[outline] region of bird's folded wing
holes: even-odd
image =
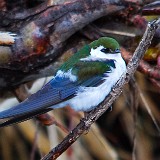
[[[34,94],[24,101],[13,107],[4,111],[0,112],[0,119],[4,119],[8,118],[10,119],[0,124],[0,127],[11,125],[11,124],[21,122],[29,119],[32,118],[37,115],[47,112],[51,110],[53,106],[66,100],[70,98],[74,97],[79,87],[79,85],[89,87],[87,86],[92,86],[92,87],[96,86],[101,83],[102,83],[103,79],[99,76],[95,76],[81,83],[75,82],[71,82],[68,78],[64,78],[58,77],[54,79],[49,82],[40,90]]]
[[[50,108],[46,108],[44,109],[35,111],[31,113],[30,112],[28,113],[17,116],[15,116],[2,122],[1,124],[0,122],[0,127],[3,127],[18,123],[28,120],[34,117],[39,115],[50,111],[52,109]]]
[[[70,82],[69,79],[64,78],[60,80],[59,81],[60,84],[58,88],[58,86],[54,85],[54,81],[56,85],[57,81],[53,80],[48,83],[40,90],[34,94],[32,95],[27,99],[16,106],[13,107],[7,110],[0,112],[0,119],[14,117],[27,114],[28,113],[37,112],[35,111],[39,110],[43,112],[43,109],[48,108],[58,103],[62,102],[69,97],[74,95],[78,87],[77,85],[76,87],[76,83]],[[68,85],[63,85],[64,83],[68,83]]]

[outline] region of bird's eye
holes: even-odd
[[[115,52],[116,53],[120,53],[120,49],[116,49]]]
[[[101,52],[107,53],[111,53],[112,52],[111,49],[107,48],[103,48],[102,50],[101,48]]]

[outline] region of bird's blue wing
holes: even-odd
[[[68,97],[73,96],[76,91],[78,87],[78,85],[77,84],[72,82],[67,78],[58,78],[58,80],[55,78],[48,83],[40,90],[34,94],[32,95],[27,99],[16,106],[13,107],[7,110],[0,112],[0,119],[14,117],[19,116],[23,114],[35,112],[38,110],[42,110],[46,108],[48,108],[61,102],[68,98]]]
[[[29,98],[15,106],[7,110],[0,112],[0,119],[10,118],[6,121],[0,124],[0,127],[7,126],[16,123],[24,121],[34,117],[35,116],[49,111],[53,109],[51,107],[68,99],[73,97],[78,89],[79,85],[84,86],[95,86],[99,85],[103,81],[102,77],[98,76],[95,76],[85,81],[80,83],[76,82],[72,82],[67,78],[56,77],[49,82],[40,90],[34,94],[32,94]]]

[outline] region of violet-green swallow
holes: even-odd
[[[126,69],[126,65],[121,55],[118,42],[115,39],[107,37],[103,37],[85,46],[76,53],[68,60],[62,65],[56,73],[53,79],[50,81],[40,90],[21,103],[7,110],[0,112],[0,119],[10,118],[5,122],[0,125],[1,127],[29,119],[36,115],[41,114],[53,109],[68,106],[72,108],[77,111],[90,111],[93,109],[104,100],[118,80],[122,74]]]

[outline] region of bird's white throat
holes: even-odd
[[[116,60],[118,58],[122,58],[121,55],[121,53],[117,53],[115,54],[109,53],[111,54],[107,53],[107,54],[101,51],[104,47],[102,46],[100,46],[95,49],[92,48],[89,56],[85,58],[82,58],[79,60],[84,61],[94,61],[108,59],[115,59]]]

